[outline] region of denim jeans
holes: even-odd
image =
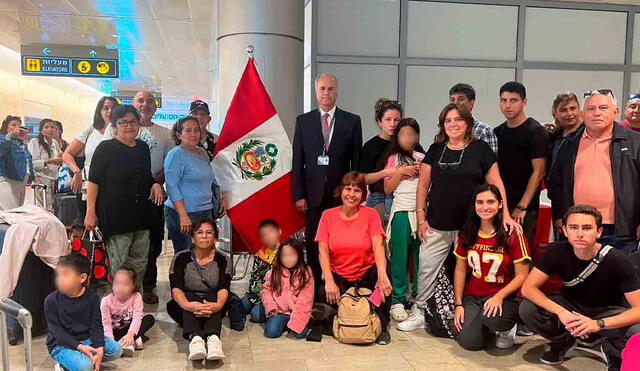
[[[281,336],[287,326],[290,316],[286,314],[275,314],[277,315],[267,318],[267,320],[264,329],[264,333],[265,337],[272,338],[277,338]],[[307,332],[307,327],[300,333],[295,333],[294,331],[290,330],[294,335],[298,339],[302,339],[306,337]]]
[[[374,207],[379,204],[384,203],[384,207],[383,224],[385,226],[384,221],[388,221],[390,216],[390,212],[393,201],[393,195],[385,195],[384,193],[373,192],[369,196],[365,205],[369,207]]]
[[[172,241],[174,250],[176,254],[179,252],[190,248],[192,244],[191,237],[188,235],[182,234],[180,226],[180,219],[178,213],[172,207],[165,206],[165,218],[169,237]],[[194,225],[198,222],[205,219],[211,219],[212,215],[211,210],[207,210],[190,213],[188,215]]]
[[[59,345],[52,349],[51,353],[51,357],[62,366],[64,370],[71,371],[93,371],[94,367],[90,358],[82,352]],[[122,348],[120,344],[113,339],[105,337],[104,354],[102,360],[104,362],[112,361],[118,358],[122,355]],[[91,339],[86,339],[80,343],[86,345],[91,345]]]
[[[598,240],[601,244],[606,245],[605,244],[613,246],[617,250],[623,251],[627,253],[638,251],[639,245],[638,240],[630,238],[628,239],[618,238],[615,233],[615,226],[612,224],[603,224],[603,231],[601,236]]]
[[[246,314],[250,314],[251,322],[257,323],[261,323],[266,322],[267,319],[264,307],[261,302],[254,304],[250,301],[247,295],[241,298],[241,302]]]

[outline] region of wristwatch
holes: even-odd
[[[516,210],[517,209],[521,211],[527,211],[527,207],[524,206],[520,204],[516,206]]]
[[[597,320],[596,321],[597,325],[601,328],[599,329],[604,329],[605,327],[605,323],[603,319],[599,319]]]

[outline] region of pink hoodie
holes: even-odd
[[[120,301],[111,293],[104,297],[101,302],[101,311],[105,337],[114,338],[113,329],[122,329],[129,325],[129,332],[137,334],[140,328],[144,310],[144,306],[142,296],[139,292],[135,292],[129,299],[124,302]]]
[[[305,287],[300,290],[290,285],[290,274],[288,270],[284,269],[281,279],[281,293],[279,296],[270,286],[270,282],[272,271],[271,269],[265,276],[265,282],[261,291],[261,299],[268,317],[277,314],[287,314],[291,316],[286,326],[297,333],[302,332],[310,318],[312,310],[314,295],[314,282],[313,275],[309,267],[306,272],[310,278]]]

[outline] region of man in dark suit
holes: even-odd
[[[340,199],[333,196],[344,174],[357,169],[362,145],[362,135],[361,120],[359,116],[342,110],[336,107],[338,92],[338,82],[336,76],[329,74],[321,74],[315,79],[316,97],[319,108],[297,117],[293,145],[293,199],[298,210],[306,214],[306,226],[305,230],[307,254],[307,261],[313,272],[317,290],[321,282],[322,273],[319,261],[318,246],[315,242],[315,236],[323,210],[340,205]]]

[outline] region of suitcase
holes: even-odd
[[[30,186],[33,191],[33,200],[35,205],[45,210],[49,210],[47,208],[47,199],[46,195],[47,189],[47,185],[42,183],[32,183]],[[41,196],[40,201],[37,196],[39,193]]]
[[[72,193],[59,193],[54,195],[54,213],[59,220],[67,227],[71,226],[79,217],[79,212],[77,202],[76,195]]]
[[[9,371],[9,358],[7,332],[6,321],[6,316],[8,315],[16,319],[23,329],[24,335],[25,357],[25,370],[29,371],[33,371],[31,332],[32,317],[29,311],[19,304],[9,299],[0,299],[0,346],[2,350],[2,359],[3,371]]]

